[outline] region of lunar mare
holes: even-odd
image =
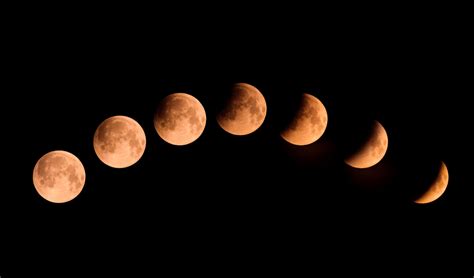
[[[146,144],[146,136],[141,126],[134,120],[125,116],[113,116],[103,121],[96,130],[93,141],[94,150],[101,161],[107,165],[114,168],[123,168],[128,167],[136,163],[142,156],[145,150]]]
[[[206,115],[205,110],[201,103],[194,97],[188,94],[182,93],[174,93],[164,98],[159,104],[154,117],[154,126],[159,136],[165,141],[171,144],[180,146],[190,144],[199,138],[203,132],[206,124]]]
[[[355,168],[366,168],[374,166],[382,160],[388,148],[388,137],[386,132],[384,128],[378,121],[374,121],[373,128],[370,137],[356,152],[352,154],[344,160],[347,164]]]
[[[78,196],[84,187],[85,181],[85,170],[81,162],[77,157],[70,153],[65,151],[52,151],[41,157],[36,164],[33,171],[33,184],[40,196],[49,201],[55,203],[64,203],[72,200]]]
[[[432,202],[438,199],[445,191],[447,187],[449,179],[449,175],[447,167],[444,162],[441,162],[441,166],[439,170],[438,175],[434,182],[431,185],[428,190],[417,199],[416,198],[415,203],[422,204],[424,204]]]
[[[265,99],[258,89],[251,85],[244,83],[237,83],[232,88],[231,95],[222,111],[217,116],[217,122],[227,132],[234,135],[247,135],[257,130],[263,124],[267,110]]]
[[[328,114],[322,102],[314,96],[309,94],[303,94],[300,106],[296,114],[288,127],[281,132],[281,137],[288,142],[295,145],[307,145],[316,141],[324,134],[328,121]]]

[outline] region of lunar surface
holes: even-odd
[[[146,144],[146,136],[141,126],[134,120],[128,117],[122,116],[114,116],[107,119],[100,124],[95,133],[93,141],[93,145],[96,153],[100,160],[107,165],[114,168],[123,168],[128,167],[136,163],[142,156],[145,150]]]
[[[33,183],[40,196],[49,201],[55,203],[64,203],[70,201],[79,195],[83,188],[85,183],[85,170],[80,160],[71,153],[63,151],[52,151],[41,157],[36,164],[33,171]]]
[[[327,126],[328,118],[327,112],[321,101],[312,95],[308,94],[303,94],[300,106],[292,121],[286,129],[281,132],[281,137],[288,142],[295,145],[308,145],[318,140],[323,134]]]
[[[345,161],[349,165],[355,168],[367,168],[373,166],[382,160],[388,148],[388,137],[386,132],[382,125],[378,121],[374,121],[373,129],[369,138],[357,151],[349,156]]]
[[[227,132],[234,135],[247,135],[257,130],[263,124],[266,114],[267,108],[265,100],[263,96],[258,89],[251,85],[243,83],[238,83],[233,86],[230,98],[229,98],[225,107],[217,116],[217,122]]]
[[[417,199],[416,198],[415,202],[420,204],[424,204],[432,202],[436,200],[444,193],[446,189],[448,184],[449,176],[447,167],[444,162],[441,162],[441,166],[437,177],[428,190]]]
[[[164,98],[160,103],[156,111],[154,118],[154,126],[159,136],[165,141],[171,144],[180,146],[190,144],[199,138],[203,132],[206,124],[206,115],[205,110],[201,103],[194,97],[188,94],[182,93],[174,93]]]

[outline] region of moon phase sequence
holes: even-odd
[[[33,171],[33,183],[40,196],[49,201],[55,203],[64,203],[70,201],[78,196],[84,187],[85,181],[85,170],[80,160],[71,153],[63,151],[52,151],[41,157],[36,164]]]
[[[374,121],[369,139],[354,153],[349,156],[344,160],[347,164],[355,168],[366,168],[374,166],[382,160],[388,148],[388,137],[386,132],[382,125],[378,121]]]
[[[95,133],[93,143],[95,151],[100,160],[107,165],[114,168],[123,168],[128,167],[136,163],[142,156],[145,150],[146,142],[146,137],[144,132],[140,125],[134,120],[128,117],[122,116],[115,116],[107,119],[100,124]]]
[[[234,135],[247,135],[257,130],[263,124],[267,110],[265,99],[258,89],[251,85],[243,83],[239,83],[232,86],[231,95],[224,108],[217,116],[217,122],[227,132]]]
[[[146,135],[140,124],[131,118],[124,116],[113,116],[103,121],[97,128],[93,138],[93,146],[98,158],[105,164],[114,168],[125,168],[137,163],[143,155],[146,147]],[[52,203],[64,203],[72,200],[79,195],[85,184],[85,170],[80,160],[71,153],[64,151],[52,151],[41,157],[37,162],[33,170],[33,184],[39,195]],[[181,93],[174,93],[164,98],[159,104],[154,115],[154,127],[159,136],[169,144],[180,146],[189,144],[197,140],[202,134],[206,125],[206,112],[199,100],[189,94]],[[251,85],[243,83],[238,83],[233,86],[225,107],[217,114],[216,119],[220,127],[232,135],[247,135],[256,131],[264,122],[267,111],[267,107],[265,99],[258,89]],[[322,136],[327,128],[328,116],[326,109],[322,102],[314,96],[309,94],[303,94],[297,111],[289,125],[279,134],[283,139],[292,144],[300,146],[312,144]],[[355,168],[366,168],[374,166],[382,160],[388,150],[388,136],[384,128],[378,121],[374,122],[369,138],[344,160],[349,165]],[[438,199],[446,190],[449,178],[448,169],[442,161],[437,178],[425,192],[413,202],[420,204],[430,203]]]
[[[309,94],[303,94],[302,97],[299,109],[288,127],[281,132],[281,137],[289,143],[302,146],[311,144],[318,140],[323,134],[327,126],[328,120],[328,114],[322,102],[314,96]]]
[[[201,103],[194,97],[188,94],[182,93],[174,93],[164,98],[160,103],[156,111],[154,118],[154,125],[157,133],[163,140],[171,144],[180,146],[190,144],[199,138],[203,132],[206,124],[206,115],[205,110]]]
[[[428,190],[417,199],[416,198],[415,203],[422,204],[426,204],[434,201],[438,199],[445,191],[447,187],[449,179],[449,175],[447,167],[445,163],[441,161],[441,164],[437,177],[433,183],[431,185]]]

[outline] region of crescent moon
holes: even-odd
[[[438,199],[445,191],[447,187],[449,178],[449,175],[447,167],[444,162],[441,162],[441,165],[439,170],[438,175],[434,182],[431,185],[428,190],[424,193],[417,199],[413,202],[420,204],[424,204],[432,202]]]
[[[300,146],[311,144],[318,140],[324,133],[328,122],[328,114],[322,102],[314,96],[306,93],[302,97],[301,103],[298,111],[289,125],[289,126],[280,133],[281,137],[286,141],[292,144]]]
[[[386,132],[384,128],[378,121],[374,121],[373,128],[369,139],[354,153],[344,160],[347,164],[355,168],[366,168],[371,167],[380,162],[383,158],[388,148],[388,137]]]

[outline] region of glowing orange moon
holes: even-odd
[[[190,144],[199,138],[203,132],[206,124],[206,115],[205,110],[201,103],[194,97],[188,94],[182,93],[174,93],[164,98],[160,103],[156,111],[154,118],[154,126],[159,136],[165,141],[171,144],[180,146]]]
[[[98,127],[94,135],[93,144],[95,152],[101,161],[107,165],[114,168],[123,168],[128,167],[136,163],[142,156],[145,150],[146,144],[146,136],[141,126],[134,119],[124,116],[113,116],[103,121]]]
[[[78,196],[84,187],[85,181],[85,170],[81,162],[77,157],[70,153],[65,151],[52,151],[41,157],[36,164],[33,171],[33,183],[40,196],[49,201],[55,203],[64,203],[70,201]]]
[[[382,160],[388,148],[388,137],[386,132],[384,128],[378,121],[374,121],[373,128],[370,137],[356,152],[344,160],[349,165],[355,168],[367,168],[373,166]]]
[[[257,88],[251,85],[243,83],[238,83],[233,86],[230,97],[225,107],[217,116],[217,122],[227,132],[234,135],[247,135],[257,130],[262,124],[265,118],[267,109],[266,103],[264,97]]]
[[[424,204],[432,202],[436,200],[444,193],[446,189],[448,184],[449,176],[447,167],[444,162],[441,162],[441,166],[439,170],[438,176],[426,192],[417,199],[414,201],[419,204]]]
[[[318,140],[324,134],[328,121],[328,114],[322,102],[314,96],[309,94],[303,94],[301,103],[297,113],[287,128],[281,132],[281,137],[288,142],[295,145],[308,145]]]

